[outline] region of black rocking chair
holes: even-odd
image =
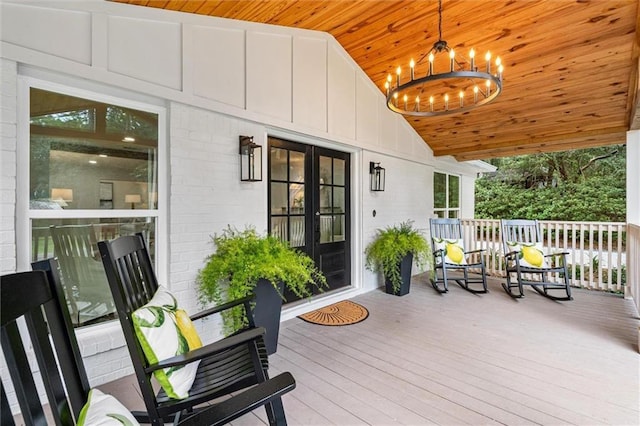
[[[514,298],[520,298],[524,296],[523,286],[527,285],[532,287],[538,293],[548,298],[561,301],[572,300],[570,282],[567,269],[566,252],[555,253],[546,255],[540,253],[539,258],[543,263],[541,267],[535,267],[522,264],[521,260],[524,256],[521,250],[517,249],[523,245],[532,247],[543,243],[541,231],[537,220],[517,220],[501,220],[501,237],[503,245],[506,267],[506,284],[501,284],[507,293]],[[552,290],[562,291],[561,297],[548,292]],[[560,280],[552,281],[554,275]],[[518,288],[517,294],[512,290]]]
[[[64,294],[58,275],[58,265],[56,259],[38,261],[33,266],[41,270],[4,275],[0,280],[1,295],[2,351],[7,364],[11,383],[20,407],[23,425],[47,425],[51,419],[57,425],[73,425],[86,401],[90,388],[73,329]],[[1,425],[15,425],[3,382],[1,396]],[[43,385],[50,410],[49,417],[39,397],[34,376],[38,376]],[[28,358],[33,358],[37,363],[37,373],[32,373]],[[18,318],[25,318],[26,330],[18,325]],[[32,350],[35,356],[28,355]],[[26,339],[25,331],[30,337]]]
[[[464,239],[462,226],[459,219],[430,219],[430,229],[434,262],[434,272],[435,276],[431,281],[432,285],[437,292],[444,293],[448,292],[448,280],[453,280],[464,289],[474,294],[487,293],[486,271],[482,254],[484,250],[461,251],[461,263],[452,263],[445,260],[447,257],[446,248],[438,247],[437,240],[443,240],[456,241]],[[459,278],[451,277],[448,273],[452,271],[463,271],[463,277]],[[480,277],[473,277],[469,275],[469,270],[479,270]]]
[[[182,419],[187,423],[209,425],[226,423],[264,405],[270,425],[286,425],[286,421],[281,396],[295,388],[295,380],[288,371],[270,379],[268,373],[268,359],[263,339],[266,329],[254,326],[252,316],[248,315],[250,324],[249,328],[221,340],[153,364],[149,363],[137,338],[131,319],[134,311],[149,302],[159,287],[142,234],[124,236],[112,241],[103,241],[98,244],[121,324],[147,411],[146,413],[133,413],[142,422],[160,426],[166,421]],[[151,380],[153,371],[163,368],[185,365],[200,359],[195,380],[186,399],[170,399],[162,389],[157,394],[152,387]],[[191,316],[194,321],[242,304],[248,313],[252,297],[246,297]],[[211,403],[212,399],[238,392],[234,396],[221,402]]]

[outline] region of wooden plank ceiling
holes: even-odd
[[[437,156],[452,155],[461,161],[625,143],[627,130],[640,127],[638,102],[639,0],[443,0],[442,38],[460,53],[474,47],[479,53],[488,50],[501,57],[505,66],[503,93],[492,103],[461,114],[407,119]],[[356,0],[324,1],[300,0],[223,0],[116,0],[126,3],[242,20],[330,32],[382,91],[386,76],[400,66],[406,69],[411,58],[418,58],[430,49],[438,37],[438,2],[434,0]]]

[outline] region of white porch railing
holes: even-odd
[[[585,222],[539,221],[544,241],[544,248],[548,253],[559,252],[568,252],[567,260],[572,286],[614,292],[623,292],[626,284],[626,246],[625,242],[627,226],[624,222]],[[500,220],[462,219],[465,238],[465,247],[485,248],[484,258],[488,275],[504,276],[504,259],[500,231]]]

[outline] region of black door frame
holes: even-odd
[[[304,153],[304,161],[305,171],[304,182],[305,194],[304,203],[305,245],[299,248],[315,260],[317,267],[322,270],[323,266],[330,267],[330,265],[323,265],[322,256],[337,248],[342,244],[344,253],[344,269],[340,276],[332,277],[332,273],[325,274],[330,284],[330,289],[347,287],[351,285],[351,200],[350,153],[269,136],[268,141],[267,192],[268,229],[271,233],[273,228],[272,216],[282,217],[287,216],[291,217],[289,212],[285,215],[274,214],[271,208],[272,197],[271,154],[272,148],[277,148]],[[320,180],[319,159],[321,155],[328,157],[343,159],[345,163],[345,184],[344,241],[324,243],[320,243]],[[285,298],[291,302],[292,295],[285,292]]]

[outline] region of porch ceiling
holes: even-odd
[[[639,0],[568,1],[520,0],[444,0],[442,36],[454,48],[465,50],[473,46],[479,51],[490,50],[505,62],[504,92],[493,104],[463,114],[424,118],[407,118],[409,122],[438,156],[452,155],[461,161],[533,153],[576,149],[626,142],[626,130],[640,129],[638,85],[639,31],[640,23]],[[417,58],[431,47],[438,36],[438,2],[434,0],[375,1],[371,0],[314,1],[310,0],[223,0],[113,0],[119,2],[235,19],[330,32],[382,91],[385,78],[399,65],[406,67],[411,57]]]

